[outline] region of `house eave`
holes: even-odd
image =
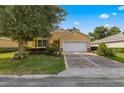
[[[117,41],[112,41],[104,42],[92,43],[91,41],[91,45],[93,45],[103,43],[115,43],[120,42],[124,42],[124,40],[121,40]]]

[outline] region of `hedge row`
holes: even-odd
[[[120,53],[124,53],[124,48],[109,48],[111,49],[115,52]],[[91,51],[96,51],[97,49],[97,47],[91,47]]]
[[[114,52],[123,53],[124,53],[124,48],[111,48]]]
[[[60,56],[61,54],[60,50],[58,46],[54,44],[52,44],[50,45],[45,48],[31,48],[27,49],[27,52],[30,54],[41,54],[55,56]]]
[[[43,54],[46,49],[44,48],[28,48],[26,49],[29,54]]]
[[[4,53],[11,52],[15,52],[19,49],[17,48],[0,48],[0,53]]]

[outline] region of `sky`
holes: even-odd
[[[115,5],[111,6],[113,5],[98,5],[100,6],[96,5],[61,5],[60,7],[64,8],[67,13],[67,16],[65,17],[65,21],[62,21],[59,26],[64,29],[75,27],[79,29],[80,29],[80,31],[86,34],[89,32],[93,32],[96,27],[101,26],[105,26],[111,28],[109,27],[115,26],[119,27],[121,30],[122,31],[124,32],[124,6]]]

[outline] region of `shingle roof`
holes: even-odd
[[[68,31],[67,31],[60,29],[58,29],[50,33],[54,36],[51,38],[58,39],[62,36],[70,32]]]
[[[67,33],[60,37],[62,38],[67,35],[75,32],[79,33],[89,38],[89,36],[79,31],[75,30],[71,31],[72,32],[68,31],[67,32],[69,33]]]
[[[105,42],[103,43],[112,42],[124,41],[124,32],[120,32],[120,33],[114,35],[101,39],[91,42],[91,44],[96,44],[101,43]]]

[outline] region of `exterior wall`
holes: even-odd
[[[111,48],[124,48],[124,42],[118,42],[114,43],[107,43],[107,46]]]
[[[82,34],[78,32],[73,32],[71,33],[64,36],[62,36],[64,37],[60,39],[60,48],[62,48],[64,46],[62,45],[64,41],[82,41],[86,42],[87,46],[87,48],[91,49],[90,48],[90,41],[89,37]]]
[[[59,41],[60,37],[63,36],[63,35],[69,33],[67,31],[59,30],[55,31],[54,30],[51,34],[51,36],[48,43],[50,44],[54,42],[55,41]]]
[[[106,43],[106,45],[110,48],[124,48],[124,42],[115,42],[111,43]],[[91,47],[94,46],[98,47],[97,46],[100,44],[93,44],[95,45],[91,45]]]
[[[82,33],[74,31],[75,32],[68,32],[61,30],[63,31],[60,30],[58,30],[51,33],[52,36],[49,38],[47,38],[45,39],[49,41],[47,43],[48,45],[54,42],[60,42],[60,48],[62,48],[62,43],[65,41],[82,41],[86,42],[87,46],[87,48],[91,49],[90,48],[90,38],[87,36],[82,34]],[[44,38],[35,38],[33,42],[31,43],[30,41],[30,47],[32,43],[32,48],[37,48],[37,40],[42,39]]]
[[[28,44],[26,46],[29,48],[35,48],[35,44],[34,46],[35,41],[31,41],[33,42],[28,42]]]
[[[18,47],[18,43],[16,42],[11,41],[13,40],[5,39],[0,39],[0,47],[7,47],[5,48],[10,47]]]
[[[58,30],[51,32],[51,37],[49,38],[36,38],[32,41],[34,42],[30,42],[29,41],[28,46],[32,48],[37,48],[37,44],[38,46],[37,41],[38,40],[42,40],[43,39],[47,40],[47,45],[51,44],[55,41],[59,41],[60,37],[65,34],[69,32],[67,32],[59,29]]]
[[[30,48],[37,48],[38,42],[37,44],[37,40],[40,38],[35,38],[32,43],[32,47]]]

